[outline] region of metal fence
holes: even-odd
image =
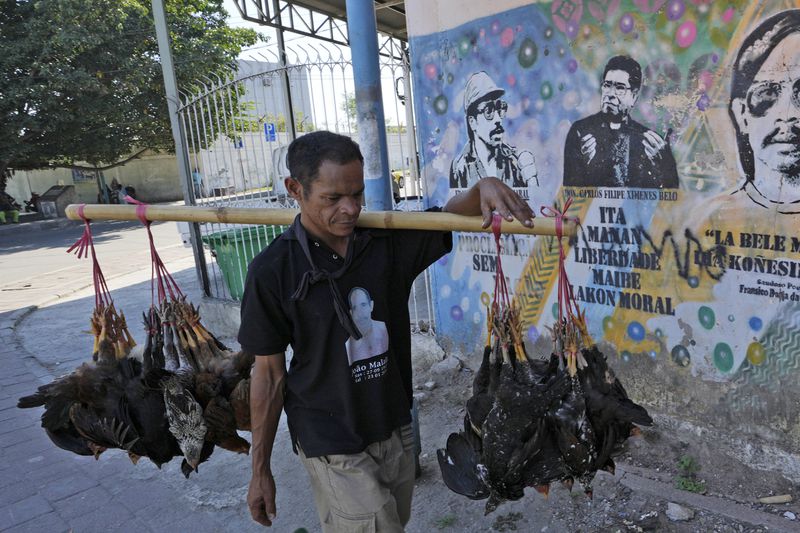
[[[358,139],[353,72],[348,48],[327,44],[289,47],[283,57],[278,50],[267,51],[258,58],[240,61],[237,75],[229,79],[203,79],[181,94],[179,113],[185,130],[192,173],[190,188],[195,204],[216,207],[294,207],[294,201],[286,195],[283,180],[288,174],[285,162],[286,150],[293,137],[321,129],[333,131]],[[418,175],[407,62],[395,59],[403,54],[389,54],[395,57],[380,56],[389,161],[392,170],[395,210],[421,210],[425,187]],[[211,297],[237,300],[241,298],[248,262],[285,228],[211,223],[200,224]],[[429,273],[425,271],[415,283],[409,303],[412,331],[434,332]]]

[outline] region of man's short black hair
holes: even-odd
[[[629,82],[632,90],[638,92],[641,87],[642,79],[642,72],[640,64],[630,56],[620,55],[611,58],[606,65],[601,80],[601,84],[605,79],[607,73],[612,70],[620,70],[628,73],[629,77]]]
[[[306,192],[308,191],[312,182],[317,179],[320,167],[325,160],[341,165],[353,162],[357,160],[363,164],[363,158],[359,146],[350,138],[346,136],[327,131],[316,131],[297,137],[289,146],[287,156],[287,164],[291,177],[300,182]]]
[[[780,42],[793,33],[800,33],[800,9],[792,9],[784,11],[765,20],[754,29],[743,41],[736,58],[733,68],[731,87],[731,98],[728,111],[735,130],[738,148],[739,157],[742,168],[748,181],[753,181],[755,172],[754,159],[754,154],[746,132],[741,131],[733,110],[734,100],[738,99],[745,100],[749,89],[762,66],[767,59]]]

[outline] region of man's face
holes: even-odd
[[[298,182],[289,177],[286,181],[287,191],[297,200],[300,206],[303,224],[308,231],[331,247],[336,243],[347,239],[353,232],[361,210],[364,189],[363,164],[357,160],[342,165],[326,160],[320,166],[317,178],[306,189]]]
[[[365,334],[371,324],[371,315],[373,307],[373,303],[363,290],[354,290],[350,296],[350,309],[353,320],[360,331]]]
[[[603,82],[601,85],[601,108],[602,112],[610,116],[611,119],[621,120],[628,116],[631,109],[634,105],[638,96],[638,90],[633,90],[630,84],[629,75],[626,71],[620,70],[609,70],[606,74]]]
[[[732,107],[740,129],[747,137],[755,157],[756,174],[754,184],[761,194],[771,200],[796,201],[800,196],[800,191],[788,197],[787,186],[800,189],[800,54],[796,53],[800,45],[800,34],[794,33],[787,37],[773,50],[756,75],[744,99],[735,100]]]
[[[495,147],[499,146],[503,141],[504,128],[502,123],[506,113],[508,106],[506,102],[500,99],[491,98],[478,102],[476,109],[477,116],[470,116],[468,120],[470,127],[478,138],[488,145]]]

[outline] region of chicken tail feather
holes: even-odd
[[[443,480],[450,490],[474,500],[480,500],[489,497],[490,491],[478,474],[478,457],[473,448],[461,433],[452,433],[448,438],[446,448],[437,450],[437,457]]]

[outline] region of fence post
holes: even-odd
[[[183,125],[178,116],[178,104],[179,100],[177,83],[171,51],[164,4],[163,0],[152,0],[152,7],[165,87],[168,110],[175,145],[178,167],[185,203],[189,205],[194,205],[194,200],[185,133]],[[190,224],[190,233],[198,278],[206,296],[210,295],[209,281],[206,269],[205,257],[200,238],[200,232],[197,224]]]

